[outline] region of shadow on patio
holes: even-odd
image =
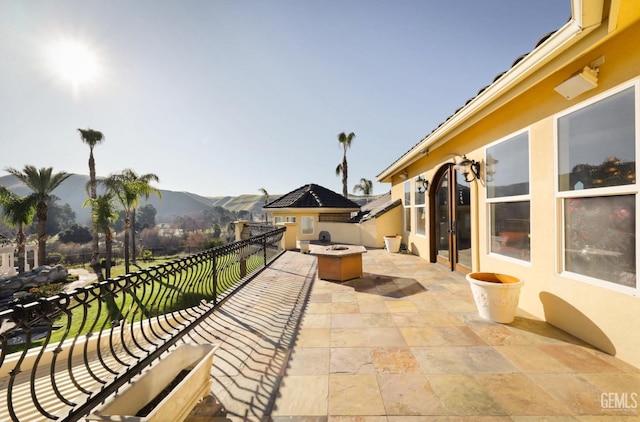
[[[371,250],[363,255],[364,277],[340,284],[316,279],[315,257],[288,251],[229,301],[191,336],[191,341],[220,343],[211,372],[214,384],[211,396],[195,408],[188,421],[242,420],[301,421],[396,421],[489,420],[493,421],[564,420],[601,420],[606,417],[637,420],[639,413],[634,401],[640,393],[640,371],[521,311],[512,325],[500,325],[480,319],[464,277],[410,255]],[[602,401],[603,393],[627,399],[627,408],[613,408]]]

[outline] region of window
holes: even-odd
[[[423,176],[419,176],[419,177],[415,179],[414,185],[415,189],[414,193],[415,203],[416,232],[416,234],[421,235],[426,235],[426,216],[425,199],[425,195],[424,188],[421,182],[422,182]],[[424,189],[421,193],[419,189],[420,188]]]
[[[278,216],[274,217],[274,223],[276,224],[286,222],[291,222],[295,223],[296,221],[296,217],[294,216]]]
[[[562,271],[575,278],[621,291],[638,293],[636,277],[636,206],[638,195],[635,174],[637,132],[636,113],[636,86],[631,86],[607,96],[562,116],[557,119],[558,175],[558,190],[559,204],[562,209]]]
[[[411,231],[411,184],[409,180],[404,183],[404,225],[405,225],[404,229],[407,233]]]
[[[274,216],[274,223],[276,224],[283,223],[284,221],[284,217],[280,216],[276,216],[275,218]]]
[[[486,149],[486,191],[489,210],[490,228],[490,252],[504,256],[524,261],[530,261],[530,234],[529,139],[528,132],[524,132],[500,141]]]
[[[289,216],[285,217],[285,222],[290,222],[295,223],[296,221],[296,217],[294,216]]]
[[[310,216],[304,216],[301,218],[302,230],[302,234],[313,234],[314,232],[314,218]]]

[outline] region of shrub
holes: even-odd
[[[65,262],[66,264],[65,257],[63,254],[56,252],[52,252],[47,255],[45,262],[46,265],[54,266],[59,264],[63,264],[64,266]]]
[[[63,282],[56,282],[58,283],[43,284],[39,286],[31,288],[29,291],[31,293],[37,298],[44,298],[53,296],[63,291],[65,283]]]

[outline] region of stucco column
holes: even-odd
[[[234,222],[235,226],[235,240],[237,241],[242,240],[242,233],[244,229],[245,225],[246,225],[250,222],[247,220],[240,220]]]
[[[297,223],[293,222],[285,222],[283,223],[278,223],[277,226],[285,226],[286,230],[282,238],[282,245],[283,249],[288,250],[293,250],[297,249]]]

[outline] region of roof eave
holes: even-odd
[[[557,56],[576,42],[598,27],[602,23],[603,9],[603,0],[572,0],[572,19],[531,52],[486,89],[458,111],[440,126],[424,138],[408,152],[377,176],[378,182],[390,182],[393,175],[402,171],[408,166],[419,160],[424,154],[437,148],[449,140],[447,136],[462,126],[471,123],[473,117],[494,103],[517,85],[521,83],[534,72]]]
[[[278,212],[282,211],[287,212],[351,212],[360,210],[360,207],[357,206],[353,207],[293,207],[271,208],[262,207],[263,211],[270,212]]]

